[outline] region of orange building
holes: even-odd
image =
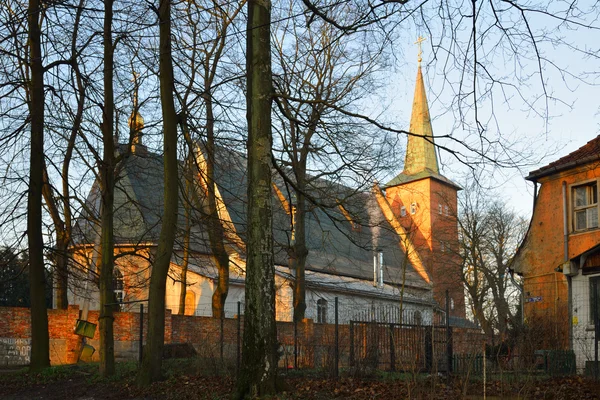
[[[512,269],[523,277],[524,311],[526,322],[545,328],[544,337],[548,344],[555,344],[575,350],[578,356],[578,363],[581,367],[585,357],[581,349],[588,347],[587,339],[592,317],[591,286],[600,279],[600,232],[598,220],[598,180],[600,176],[600,135],[579,149],[537,170],[531,172],[526,179],[533,182],[536,189],[533,214],[527,234],[515,257]]]
[[[433,298],[440,306],[445,307],[446,291],[449,291],[450,313],[451,317],[465,318],[465,296],[461,279],[460,264],[457,247],[458,239],[457,220],[457,191],[462,189],[450,180],[440,174],[422,72],[419,64],[412,111],[404,170],[384,186],[386,198],[399,222],[412,242],[425,270],[433,284]]]

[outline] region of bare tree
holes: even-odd
[[[247,80],[246,107],[248,126],[248,204],[247,264],[245,290],[245,312],[243,342],[242,367],[237,383],[237,388],[234,398],[239,399],[269,395],[276,391],[277,365],[278,360],[275,315],[275,275],[273,245],[271,177],[271,151],[272,145],[271,122],[272,87],[270,43],[271,3],[267,1],[248,0],[247,44]]]
[[[29,181],[27,216],[27,231],[29,251],[29,272],[30,288],[32,344],[30,370],[37,371],[50,366],[49,347],[49,338],[47,312],[45,301],[45,273],[43,249],[42,220],[43,161],[44,147],[44,78],[43,57],[41,47],[41,24],[43,7],[39,0],[30,0],[27,12],[29,39],[29,60],[30,80],[28,84],[29,107],[31,131]]]
[[[213,1],[189,4],[184,10],[185,18],[181,19],[182,29],[178,36],[181,48],[180,54],[175,54],[175,61],[181,76],[179,84],[184,87],[180,99],[183,131],[190,151],[196,151],[197,142],[202,137],[201,151],[204,153],[202,165],[196,164],[199,174],[200,185],[205,205],[198,210],[204,214],[210,247],[218,272],[217,284],[212,299],[212,313],[215,318],[224,317],[224,308],[229,289],[229,256],[225,244],[225,228],[218,211],[217,182],[215,167],[215,160],[219,139],[217,134],[218,124],[215,116],[219,102],[216,98],[220,86],[225,84],[231,77],[225,73],[221,64],[227,59],[226,50],[231,48],[228,35],[234,22],[245,4],[244,0],[223,5]]]
[[[387,39],[379,35],[337,36],[335,28],[323,21],[315,21],[306,26],[300,18],[287,19],[283,16],[300,12],[292,1],[281,13],[273,39],[276,58],[276,73],[274,79],[276,101],[278,112],[275,127],[278,137],[273,151],[285,181],[290,184],[292,210],[286,210],[293,220],[293,237],[290,244],[290,267],[294,272],[294,321],[301,321],[305,315],[305,267],[308,251],[306,244],[306,216],[311,208],[320,207],[333,217],[339,207],[357,200],[352,195],[369,189],[377,173],[394,165],[389,146],[396,141],[388,139],[387,134],[377,135],[361,120],[344,115],[339,109],[358,112],[358,103],[376,91],[379,84],[374,76],[383,65]],[[323,187],[325,180],[354,185],[352,189],[339,187],[331,192]],[[346,207],[347,218],[357,218],[348,213],[356,207]]]
[[[526,224],[524,220],[508,209],[507,205],[487,194],[475,184],[471,184],[460,197],[460,213],[458,217],[459,229],[459,240],[458,247],[462,261],[462,277],[467,293],[467,298],[473,315],[490,338],[499,333],[502,338],[507,333],[510,327],[518,325],[517,315],[519,300],[518,292],[510,280],[509,265],[525,232]]]
[[[179,197],[178,182],[177,137],[177,115],[174,102],[174,80],[171,38],[171,0],[160,0],[158,12],[159,20],[159,38],[160,94],[162,110],[163,124],[164,158],[164,211],[159,239],[149,287],[149,320],[146,350],[138,374],[137,380],[140,385],[148,385],[161,377],[162,357],[164,342],[165,314],[165,300],[166,282],[172,255],[177,224],[177,214]]]

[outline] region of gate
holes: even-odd
[[[378,369],[393,371],[420,372],[448,372],[448,359],[451,359],[451,346],[447,346],[451,338],[451,331],[445,326],[430,326],[377,322],[350,321],[350,351],[349,358],[350,366],[355,368]]]

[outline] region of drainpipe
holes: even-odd
[[[564,245],[564,262],[569,262],[568,241],[568,220],[567,197],[567,184],[564,180],[562,183],[563,217],[563,223]],[[568,303],[569,345],[569,349],[573,351],[573,326],[572,321],[573,317],[572,312],[572,277],[569,275],[567,275],[568,293]],[[558,293],[556,293],[557,297],[558,299]]]

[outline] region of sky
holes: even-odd
[[[525,100],[537,99],[532,105],[538,112],[546,110],[540,76],[525,77],[513,91],[494,93],[493,112],[495,117],[485,134],[494,139],[500,131],[502,142],[510,143],[516,154],[527,154],[527,160],[517,168],[491,168],[488,164],[481,178],[491,194],[503,200],[521,216],[530,217],[533,206],[533,184],[523,179],[530,172],[574,151],[600,134],[600,82],[597,71],[600,71],[600,63],[596,57],[585,57],[566,46],[547,46],[541,49],[543,56],[563,69],[563,74],[548,63],[543,68],[546,91],[552,99],[548,101],[548,119],[536,114]],[[439,53],[436,60],[432,55],[434,50],[431,45],[424,44],[422,65],[432,121],[434,136],[450,134],[458,138],[465,137],[468,128],[459,123],[460,117],[456,111],[456,87],[449,84],[460,71],[455,71]],[[398,59],[385,90],[384,100],[389,105],[383,113],[401,129],[408,129],[417,69],[417,47],[410,38],[410,33],[399,38],[403,42],[397,44]],[[438,152],[442,174],[462,185],[469,169],[444,150]],[[598,46],[599,33],[580,29],[559,32],[566,41],[588,51]],[[491,65],[500,74],[505,67],[509,73],[525,75],[536,68],[536,57],[521,59],[521,65],[505,57],[500,59],[494,58]],[[492,107],[491,98],[482,95],[478,100],[481,120],[485,123]],[[436,139],[437,144],[452,147],[452,142],[447,139]],[[552,25],[542,21],[537,21],[542,29],[549,29]],[[587,83],[580,81],[584,76]],[[466,119],[473,118],[468,113]],[[434,36],[433,42],[438,43]]]

